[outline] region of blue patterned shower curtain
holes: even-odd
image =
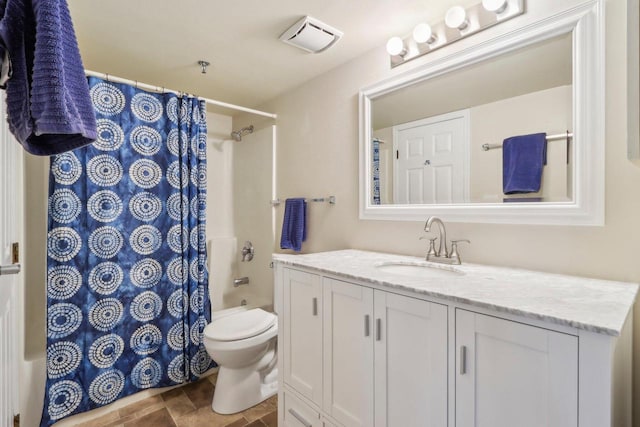
[[[148,93],[132,87],[89,78],[90,92],[97,118],[98,139],[93,145],[52,157],[50,175],[47,298],[47,379],[42,426],[48,426],[66,416],[108,404],[120,398],[147,388],[169,386],[196,379],[213,365],[203,344],[202,335],[210,313],[206,261],[205,213],[206,193],[206,110],[203,102],[191,97]]]

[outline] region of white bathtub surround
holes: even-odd
[[[638,285],[514,269],[467,264],[456,266],[427,263],[422,258],[349,250],[302,255],[275,254],[275,303],[279,318],[280,375],[279,416],[281,425],[338,426],[378,426],[415,425],[417,420],[429,419],[429,426],[554,427],[631,427],[631,341],[632,309]]]
[[[464,263],[459,266],[452,267],[426,262],[422,258],[354,250],[341,250],[303,255],[273,254],[274,261],[287,265],[311,268],[320,272],[333,274],[346,279],[366,281],[392,290],[409,291],[421,295],[428,296],[511,314],[614,336],[619,335],[638,291],[638,285],[630,283],[609,281],[525,270]],[[435,268],[456,270],[465,274],[452,276],[444,281],[441,277],[425,278],[402,276],[381,272],[376,266],[390,262],[431,265]]]
[[[209,266],[209,290],[213,313],[228,307],[239,305],[242,298],[233,286],[233,280],[236,274],[237,268],[237,239],[234,237],[215,237],[209,240],[209,250],[208,254]]]

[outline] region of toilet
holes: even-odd
[[[231,414],[243,411],[276,394],[278,386],[277,375],[277,315],[258,308],[235,307],[214,313],[211,323],[206,326],[204,332],[204,341],[207,352],[219,366],[218,375],[212,405],[213,410],[220,414]]]

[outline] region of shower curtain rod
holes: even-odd
[[[89,70],[85,70],[85,75],[96,77],[109,81],[117,83],[129,84],[138,88],[161,93],[173,93],[177,95],[181,95],[185,93],[163,87],[151,85],[132,80],[119,77],[104,73],[97,72]],[[202,97],[197,98],[210,104],[226,108],[258,115],[275,119],[277,118],[277,114],[269,113],[216,100]]]

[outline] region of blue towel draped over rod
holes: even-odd
[[[537,133],[535,134],[521,135],[508,138],[503,141],[503,190],[504,194],[516,194],[537,192],[541,189],[543,169],[547,161],[547,142],[545,133]]]
[[[281,249],[291,249],[297,252],[301,252],[302,244],[306,239],[307,235],[306,226],[306,209],[307,201],[303,198],[290,198],[285,201],[285,208],[283,220],[282,232],[280,245]]]

